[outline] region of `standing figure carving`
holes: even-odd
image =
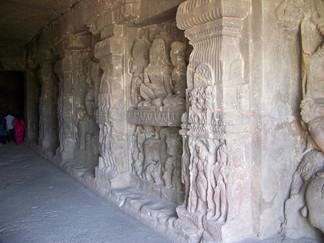
[[[93,166],[97,166],[98,150],[98,133],[99,133],[97,124],[96,124],[94,115],[95,113],[94,90],[92,82],[90,78],[87,79],[88,89],[85,98],[85,104],[86,112],[83,117],[79,122],[78,127],[79,147],[81,152],[82,152],[87,161],[86,161],[89,165]]]
[[[171,43],[171,50],[170,54],[171,58],[171,61],[174,67],[174,68],[171,75],[173,83],[174,91],[175,95],[182,98],[185,98],[185,93],[187,85],[186,84],[186,71],[187,67],[186,60],[186,44],[182,42],[174,41],[176,42]]]
[[[213,190],[213,199],[214,207],[213,217],[219,222],[225,222],[227,217],[228,206],[227,191],[228,177],[229,171],[228,160],[225,145],[221,144],[217,150],[216,155],[216,162],[213,167],[212,171],[211,182],[211,186]]]
[[[187,85],[186,82],[186,72],[187,68],[186,59],[186,44],[182,42],[176,41],[175,41],[171,43],[171,48],[170,55],[172,64],[174,67],[171,74],[172,83],[173,95],[170,96],[164,99],[163,104],[166,106],[185,106],[185,94]]]
[[[95,100],[96,94],[96,81],[99,79],[93,75],[97,71],[94,71],[98,69],[98,65],[94,62],[90,60],[84,63],[85,72],[88,76],[86,79],[87,88],[84,100],[85,108],[85,112],[79,111],[80,120],[78,122],[78,131],[77,135],[79,143],[79,148],[80,152],[79,159],[81,160],[85,160],[86,164],[92,167],[96,166],[98,162],[99,150],[98,151],[99,128],[95,121],[95,116],[96,104]]]
[[[203,215],[207,212],[207,194],[208,184],[207,175],[205,169],[208,166],[207,149],[202,143],[197,143],[194,148],[194,155],[192,159],[192,171],[193,169],[192,176],[192,185],[190,197],[189,206],[188,204],[189,209],[188,211],[192,213],[198,212]]]
[[[142,133],[144,129],[140,126],[137,126],[135,130],[135,132],[133,136],[133,145],[132,143],[133,148],[132,150],[133,170],[136,175],[141,178],[142,177],[144,158],[144,153],[143,144],[145,140],[141,139],[143,138]]]
[[[139,89],[141,85],[143,82],[143,76],[144,68],[147,67],[149,58],[149,48],[150,44],[148,40],[146,39],[145,34],[144,32],[141,37],[135,41],[135,42],[132,49],[132,57],[133,59],[131,63],[131,68],[130,72],[132,73],[131,90],[131,103],[133,107],[136,107],[141,100],[141,97],[139,93]]]
[[[183,150],[181,160],[181,180],[184,185],[184,203],[187,204],[188,202],[189,193],[190,181],[189,173],[190,173],[189,169],[190,159],[190,151],[188,141],[188,134],[187,136],[188,130],[187,112],[185,112],[182,116],[181,120],[182,122],[180,133],[181,136],[182,134],[182,143],[183,141],[182,148]]]
[[[112,127],[110,123],[106,122],[107,123],[101,124],[99,125],[100,129],[99,138],[99,143],[102,145],[98,148],[101,148],[99,152],[100,152],[99,163],[99,169],[104,171],[104,172],[113,176],[117,169],[116,160],[114,154],[112,145],[113,143],[112,131]]]
[[[171,187],[179,189],[182,186],[178,184],[180,183],[181,184],[180,180],[180,176],[176,176],[181,174],[177,172],[180,170],[180,163],[179,165],[180,159],[181,143],[180,138],[178,134],[172,134],[166,137],[166,144],[167,148],[166,151],[168,156],[164,164],[163,177],[165,185],[167,188],[171,188]]]
[[[145,151],[147,151],[148,150],[144,148],[145,141],[154,136],[154,128],[150,126],[143,126],[137,125],[135,131],[133,138],[133,146],[132,153],[133,165],[133,169],[136,175],[141,178],[144,179],[146,178],[146,173],[145,169],[147,166],[147,164],[145,164]]]

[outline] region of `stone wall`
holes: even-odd
[[[318,0],[303,2],[292,0],[263,1],[235,0],[142,1],[134,0],[93,2],[85,0],[80,2],[58,19],[46,27],[27,47],[27,84],[41,84],[39,108],[39,129],[31,128],[30,139],[38,137],[38,150],[66,170],[83,183],[101,194],[141,221],[172,238],[192,242],[235,242],[247,240],[294,238],[303,242],[304,236],[318,242],[322,239],[323,221],[315,217],[320,215],[321,182],[323,167],[321,133],[322,108],[321,83],[323,74],[322,55],[323,33],[322,2]],[[38,116],[33,102],[26,108],[32,113],[29,124]],[[36,93],[30,92],[31,100],[38,98]]]

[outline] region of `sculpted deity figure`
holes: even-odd
[[[228,205],[226,189],[227,185],[227,180],[229,171],[228,164],[228,160],[224,144],[221,144],[217,150],[216,155],[216,162],[212,169],[211,186],[213,189],[213,200],[215,209],[214,210],[214,216],[218,222],[225,222],[227,217]]]
[[[188,134],[187,136],[188,128],[187,113],[184,113],[181,118],[182,123],[180,133],[182,136],[183,146],[182,144],[183,150],[181,161],[182,161],[181,168],[181,180],[184,185],[184,203],[188,203],[189,192],[190,180],[189,176],[190,152],[188,141]]]
[[[189,211],[193,213],[198,212],[202,214],[205,214],[207,209],[207,191],[208,183],[207,176],[205,171],[205,167],[207,166],[208,161],[206,148],[201,144],[196,144],[195,147],[195,155],[193,158],[193,169],[195,170],[194,175],[193,182],[192,180],[193,186],[191,190],[189,206]]]
[[[100,124],[99,143],[101,144],[100,149],[99,165],[99,169],[104,171],[104,172],[113,176],[116,171],[117,167],[116,162],[113,151],[112,144],[113,144],[112,137],[112,127],[110,123],[106,123],[104,124]]]
[[[86,81],[88,85],[87,92],[85,96],[85,104],[86,112],[81,119],[78,124],[78,128],[79,148],[82,153],[81,157],[86,158],[88,164],[92,166],[96,166],[98,161],[97,162],[99,152],[98,149],[98,139],[99,129],[95,121],[95,102],[94,98],[95,94],[93,83],[89,76]]]
[[[133,46],[132,51],[132,57],[133,59],[131,63],[131,68],[130,72],[132,73],[131,90],[131,102],[134,107],[140,102],[141,98],[140,94],[139,93],[140,86],[143,82],[143,76],[144,68],[148,65],[149,53],[149,48],[150,44],[146,37],[146,32],[143,33],[142,32],[140,38],[136,40]]]
[[[167,150],[168,157],[167,158],[164,165],[163,177],[165,185],[168,188],[178,186],[177,181],[177,180],[180,181],[180,177],[176,178],[174,172],[179,169],[179,165],[180,157],[179,153],[181,144],[179,135],[177,134],[172,134],[168,136],[167,136],[166,140]]]
[[[309,140],[313,142],[321,150],[322,155],[324,151],[324,14],[324,0],[284,0],[279,6],[277,12],[278,17],[291,36],[293,33],[295,38],[300,36],[302,64],[300,68],[302,80],[303,100],[301,104],[301,113],[303,121],[307,124],[308,131],[310,135]],[[323,188],[314,185],[324,183],[323,177],[318,170],[318,165],[323,165],[323,162],[316,150],[313,145],[313,149],[307,152],[304,156],[294,175],[291,191],[290,199],[295,200],[299,198],[300,188],[301,181],[304,184],[305,202],[309,212],[308,220],[314,226],[322,230],[324,229],[324,219],[319,220],[311,219],[310,215],[322,215],[322,209],[319,205],[323,205],[323,201],[319,200],[323,194]],[[324,172],[324,166],[319,168]],[[306,212],[302,215],[307,217]]]
[[[171,80],[171,74],[172,70],[167,57],[166,46],[165,41],[161,38],[155,38],[151,46],[149,56],[150,62],[148,66],[144,70],[144,82],[140,86],[140,95],[146,100],[139,104],[139,107],[144,106],[162,106],[163,99],[168,96],[172,95]]]
[[[137,126],[135,130],[135,132],[133,136],[133,147],[132,151],[133,167],[135,173],[138,177],[142,177],[143,168],[144,158],[144,153],[143,144],[145,140],[145,134],[143,137],[143,133],[144,129],[140,126]]]
[[[171,96],[164,99],[163,104],[166,106],[172,106],[185,105],[185,94],[187,85],[186,84],[186,70],[187,66],[186,61],[186,44],[182,42],[176,41],[175,41],[171,43],[171,49],[170,53],[171,61],[174,67],[171,74],[173,91],[174,95]]]

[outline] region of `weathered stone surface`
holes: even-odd
[[[304,241],[305,237],[320,242],[323,238],[322,193],[323,153],[324,145],[322,132],[323,112],[323,19],[324,5],[322,0],[301,1],[295,0],[254,1],[246,0],[218,0],[156,1],[134,0],[96,1],[85,0],[80,2],[46,27],[27,46],[28,85],[29,136],[32,141],[38,135],[39,149],[79,180],[112,201],[142,222],[149,224],[176,241],[199,242],[239,242],[283,238]],[[39,106],[39,135],[31,124],[38,118],[33,101],[37,95],[29,90],[41,83]]]

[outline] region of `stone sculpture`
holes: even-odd
[[[82,91],[83,95],[80,97],[81,101],[80,106],[77,108],[75,116],[75,137],[77,141],[76,159],[82,162],[93,169],[98,163],[99,150],[98,149],[99,127],[96,123],[95,116],[98,104],[96,98],[98,94],[98,89],[100,78],[100,71],[99,64],[90,59],[86,59],[83,63],[83,70],[85,77],[85,85],[83,86],[79,85],[80,89],[82,86]]]
[[[188,141],[188,136],[187,134],[188,130],[187,113],[184,113],[181,120],[182,122],[180,133],[183,142],[182,147],[183,151],[181,159],[181,180],[184,185],[184,203],[186,204],[188,203],[189,191],[190,182],[189,173],[190,155],[190,151]]]
[[[213,188],[213,193],[214,211],[212,216],[219,222],[225,222],[227,217],[228,205],[227,187],[229,172],[228,160],[224,143],[218,147],[216,154],[216,162],[213,167],[212,172],[211,188]]]
[[[113,142],[112,135],[112,129],[111,124],[107,123],[99,125],[100,129],[99,138],[99,142],[101,146],[99,146],[99,150],[100,154],[98,168],[113,177],[115,172],[117,168],[116,161],[113,150],[112,146]]]
[[[132,56],[131,71],[132,75],[131,86],[131,107],[128,111],[128,122],[135,125],[135,130],[132,141],[132,162],[133,174],[140,180],[139,184],[147,186],[156,190],[167,190],[161,194],[173,195],[177,194],[181,195],[184,188],[181,180],[182,172],[181,156],[182,152],[181,146],[182,140],[179,134],[179,128],[181,124],[181,118],[185,105],[186,81],[186,44],[179,41],[174,41],[167,26],[161,26],[152,28],[148,27],[139,30],[140,36],[135,42],[132,48]],[[178,196],[169,196],[172,198],[180,198]],[[152,40],[151,46],[148,39]]]
[[[195,212],[197,211],[202,214],[205,214],[207,209],[207,189],[208,183],[207,176],[205,170],[206,167],[207,169],[207,163],[208,163],[206,151],[204,147],[202,146],[197,145],[196,147],[195,145],[195,151],[196,155],[193,159],[193,166],[195,166],[196,174],[194,180],[197,195],[193,197],[192,198],[190,212]]]
[[[132,73],[131,90],[131,100],[132,106],[136,107],[141,100],[141,97],[139,93],[139,89],[141,85],[143,82],[143,76],[144,68],[148,65],[149,53],[149,48],[150,44],[146,37],[145,36],[145,31],[135,42],[132,49],[132,58],[131,68],[130,72]]]
[[[323,232],[324,232],[324,171],[317,173],[316,177],[309,182],[305,195],[306,207],[307,205],[308,211],[308,219],[311,225],[312,225],[317,228]]]
[[[166,106],[184,106],[185,104],[185,97],[186,85],[186,70],[187,66],[186,61],[186,44],[182,42],[176,41],[171,43],[171,49],[170,53],[171,61],[174,67],[171,74],[172,84],[173,89],[172,91],[173,95],[164,99],[162,103]]]
[[[322,171],[324,171],[324,159],[322,154],[324,150],[324,86],[324,17],[322,13],[324,12],[324,2],[320,0],[305,1],[285,0],[279,6],[277,10],[278,17],[283,27],[289,35],[296,35],[300,34],[302,61],[300,69],[302,80],[303,99],[301,103],[301,114],[303,122],[307,125],[307,131],[310,135],[308,138],[310,144],[314,144],[305,155],[294,175],[291,187],[290,200],[300,199],[299,194],[305,194],[305,200],[303,203],[307,206],[301,212],[313,226],[323,231],[324,227],[324,217],[319,218],[323,210],[320,205],[324,202],[320,200],[323,194],[323,187],[320,186],[323,181]],[[321,152],[317,152],[316,147],[320,149]]]
[[[89,76],[86,81],[88,85],[88,88],[85,97],[85,104],[86,112],[78,123],[78,129],[79,147],[82,157],[85,158],[87,163],[93,167],[97,166],[98,154],[98,138],[99,130],[98,126],[95,121],[95,98],[94,100],[95,95],[94,86],[93,82]]]
[[[177,172],[180,170],[180,158],[181,152],[180,154],[181,149],[180,136],[177,134],[172,134],[168,136],[167,135],[166,142],[167,147],[166,151],[168,156],[164,164],[163,175],[164,183],[165,187],[171,188],[172,187],[177,189],[181,189],[180,177],[176,175],[180,175],[181,174]]]
[[[140,93],[142,97],[145,101],[139,104],[139,107],[144,106],[163,106],[163,99],[168,96],[172,95],[171,80],[171,73],[172,71],[171,66],[167,58],[166,46],[165,41],[161,38],[155,38],[150,49],[150,62],[148,66],[144,70],[144,83],[140,87]]]

